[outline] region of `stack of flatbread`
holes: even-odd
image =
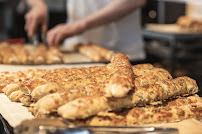
[[[7,64],[50,64],[59,63],[63,63],[63,55],[61,52],[57,47],[53,46],[49,48],[45,48],[47,47],[43,44],[39,44],[35,49],[34,46],[31,50],[26,47],[26,46],[22,44],[18,44],[12,45],[6,42],[2,42],[4,43],[0,43],[0,63]]]
[[[51,70],[32,70],[13,72],[2,72],[0,75],[0,91],[5,93],[11,101],[17,101],[29,107],[29,111],[38,118],[56,117],[60,117],[77,125],[98,126],[130,126],[146,124],[163,123],[179,121],[190,118],[202,119],[202,98],[197,95],[198,87],[195,80],[185,76],[173,79],[169,72],[164,69],[155,67],[150,64],[141,64],[132,66],[129,61],[126,55],[122,54],[114,54],[109,64],[104,66],[83,68],[69,68],[71,69],[62,68]]]

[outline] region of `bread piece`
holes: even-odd
[[[34,102],[31,101],[31,97],[32,96],[28,95],[23,94],[23,96],[19,98],[20,102],[25,106],[29,106]]]
[[[199,119],[202,118],[201,110],[201,106],[202,102],[201,103],[202,98],[196,95],[192,96],[186,97],[181,97],[173,100],[164,102],[165,104],[160,105],[156,106],[151,106],[147,105],[146,107],[135,107],[131,109],[124,109],[118,112],[101,112],[94,116],[81,120],[77,120],[73,121],[74,124],[78,126],[127,126],[125,125],[131,126],[160,123],[167,123],[174,122],[182,120],[189,118],[195,118]],[[191,108],[191,113],[188,108],[188,110],[187,111],[187,107]]]
[[[13,45],[13,49],[15,52],[20,61],[21,64],[31,64],[33,60],[32,58],[33,58],[29,52],[25,47],[23,44],[15,44],[17,45]]]
[[[154,107],[150,107],[134,108],[128,112],[127,117],[126,115],[127,125],[130,126],[146,124],[165,123],[167,123],[179,121],[190,118],[202,119],[202,104],[197,104],[199,105],[190,105],[178,106]]]
[[[19,90],[19,86],[20,88],[19,84],[9,84],[1,90],[8,96],[13,92]]]
[[[107,82],[107,78],[105,75],[105,73],[103,74],[98,73],[94,72],[95,73],[91,73],[91,76],[85,75],[87,76],[83,76],[83,79],[79,78],[74,79],[76,78],[68,77],[71,79],[65,79],[55,80],[51,82],[53,83],[47,83],[43,85],[38,86],[37,83],[37,81],[35,81],[36,83],[36,88],[34,89],[32,87],[28,89],[31,91],[31,94],[30,94],[32,98],[31,99],[32,101],[36,101],[43,97],[44,96],[48,94],[60,91],[66,89],[68,90],[72,88],[79,88],[83,87],[85,88],[84,90],[91,88],[94,89],[96,88],[95,92],[100,93],[98,92],[103,92],[105,86],[105,82]],[[87,95],[90,93],[88,92],[86,93],[88,93]],[[33,90],[31,90],[32,88]],[[91,89],[90,91],[92,91]],[[33,84],[33,81],[32,82]]]
[[[33,55],[32,54],[34,64],[42,64],[46,63],[46,55],[47,49],[45,45],[43,44],[39,44],[36,49]]]
[[[20,71],[16,72],[1,72],[0,75],[0,92],[4,92],[2,91],[3,89],[4,88],[9,84],[18,84],[25,79],[26,75]]]
[[[40,78],[45,75],[51,73],[55,71],[55,70],[40,69],[29,69],[22,72],[26,75],[26,78],[31,79],[36,78]]]
[[[105,59],[99,52],[92,48],[90,44],[86,44],[84,45],[80,45],[78,49],[79,52],[84,55],[91,59],[93,61],[105,61]]]
[[[0,54],[3,58],[3,63],[6,64],[19,64],[20,62],[20,61],[15,52],[10,45],[5,43],[5,44],[2,45],[0,49]]]
[[[177,96],[191,95],[196,93],[197,91],[198,93],[198,87],[195,80],[192,79],[188,77],[178,77],[178,78],[171,80],[164,81],[160,84],[155,84],[152,86],[148,86],[137,88],[134,93],[129,94],[129,96],[124,98],[114,99],[109,98],[108,100],[105,96],[91,97],[80,98],[70,102],[58,108],[58,114],[62,116],[63,118],[75,120],[76,119],[83,119],[93,115],[95,115],[100,112],[107,111],[115,111],[119,110],[123,108],[129,108],[133,107],[137,105],[143,105],[148,104],[152,102],[161,100],[165,100],[169,98],[173,98]]]
[[[152,76],[156,75],[160,77],[168,77],[168,79],[172,79],[172,77],[170,73],[166,70],[162,68],[158,68],[156,67],[149,69],[145,68],[147,69],[143,68],[144,69],[134,68],[133,66],[133,72],[135,76],[135,77],[142,76],[149,76],[154,75]]]
[[[21,97],[23,97],[24,93],[20,90],[17,90],[13,92],[7,97],[12,101],[19,102]]]
[[[105,84],[107,81],[108,80],[103,77],[107,77],[103,74],[97,74],[97,76],[92,77],[92,74],[90,76],[95,79],[90,81],[95,82],[97,83],[91,83],[89,80],[90,75],[89,77],[88,75],[88,78],[85,78],[85,81],[82,82],[84,87],[84,85],[88,85],[89,86],[85,86],[84,92],[86,89],[86,88],[90,88],[91,87],[92,89],[97,88],[96,92],[100,92],[100,94],[103,90],[105,86]],[[154,84],[156,82],[162,80],[167,80],[167,77],[160,78],[154,81],[151,80],[153,79],[148,79],[144,77],[140,77],[140,78],[137,77],[134,82],[135,82],[136,85],[137,83],[137,87],[142,85],[143,87],[144,83],[146,85],[149,83],[147,82],[143,82],[146,80],[151,81],[150,84]],[[44,103],[40,104],[40,102],[44,101],[48,101],[44,98],[47,98],[45,97],[41,98],[36,104],[39,105],[36,109],[37,112],[42,106],[42,108],[47,106],[42,105],[46,103]],[[75,88],[75,85],[73,84],[68,84],[72,82],[66,82],[68,83],[66,87],[66,88],[69,87],[69,88],[73,86],[70,85],[74,85]],[[85,95],[82,96],[90,96],[89,93]],[[46,109],[46,111],[51,111],[51,109]],[[60,106],[59,104],[58,106],[54,106],[55,108]],[[99,93],[95,94],[93,95],[99,95],[97,94]],[[64,99],[60,99],[64,102],[66,102],[62,100]],[[55,99],[53,98],[48,98],[51,99]],[[95,90],[91,90],[89,91],[93,91]],[[33,94],[32,97],[34,97]],[[77,83],[76,80],[75,82]],[[65,88],[60,88],[63,89]],[[46,112],[49,113],[51,112]],[[154,83],[152,83],[153,81]],[[81,83],[80,85],[82,85]],[[61,84],[60,86],[62,86]],[[42,91],[44,91],[43,89]],[[67,92],[66,90],[65,92]],[[52,105],[54,105],[53,103]],[[61,102],[60,103],[61,105]]]
[[[32,79],[28,81],[23,81],[20,86],[20,90],[26,94],[31,94],[32,91],[37,87],[46,83],[47,81],[41,78],[35,78],[33,79]]]
[[[49,48],[46,54],[46,63],[49,64],[59,63],[63,63],[63,55],[59,49],[60,48],[58,48],[54,46],[53,46]]]
[[[103,87],[95,85],[97,84],[92,84],[84,87],[82,87],[68,89],[61,91],[59,91],[55,93],[47,95],[37,101],[36,104],[32,105],[32,107],[35,112],[36,116],[43,114],[48,114],[54,111],[57,111],[57,108],[62,105],[77,98],[85,96],[101,95],[102,93],[100,91],[101,89],[99,88],[104,88],[104,84],[103,83]]]
[[[39,44],[36,48],[32,48],[32,50],[30,51],[22,44],[16,44],[11,46],[11,45],[5,42],[0,44],[0,62],[7,64],[45,64],[62,63],[63,61],[63,56],[60,50],[56,47],[51,47],[47,50],[46,46],[43,44]]]
[[[75,49],[81,53],[82,54],[86,56],[92,60],[95,61],[110,61],[113,55],[114,53],[115,55],[115,52],[111,50],[105,48],[96,44],[92,43],[88,42],[90,43],[81,44],[83,43],[78,43],[74,45],[74,49]]]
[[[157,75],[153,74],[155,75],[145,76],[140,76],[136,78],[135,78],[134,82],[135,88],[142,87],[143,86],[155,84],[157,82],[165,80],[169,80],[169,77],[162,75],[163,76],[159,75]]]
[[[32,98],[30,99],[33,101],[35,101],[39,99],[48,94],[53,93],[54,93],[60,90],[61,88],[58,83],[47,83],[43,85],[41,85],[39,86],[34,89],[31,93]]]
[[[151,69],[155,67],[151,64],[149,63],[145,63],[147,64],[139,64],[131,66],[134,68],[132,69]]]
[[[115,53],[114,51],[110,50],[109,50],[98,45],[90,43],[92,44],[90,46],[97,52],[99,52],[102,57],[105,57],[103,58],[107,61],[110,61],[112,57]]]
[[[184,97],[180,97],[176,99],[170,101],[164,102],[164,105],[169,106],[184,106],[189,105],[196,104],[200,103],[198,104],[202,104],[202,98],[197,95],[193,95],[193,96]]]
[[[21,86],[22,83],[27,83],[24,81],[29,81],[30,79],[35,78],[35,79],[40,77],[46,73],[50,72],[49,70],[45,70],[38,69],[34,70],[28,70],[21,72],[23,71],[11,72],[1,72],[0,75],[0,91],[3,92],[2,89],[8,85],[11,84],[19,84]],[[8,87],[11,88],[13,87]],[[8,89],[11,90],[13,89]]]
[[[109,70],[110,74],[110,78],[109,82],[106,86],[105,91],[106,94],[104,95],[107,97],[116,97],[118,98],[126,96],[128,92],[134,88],[134,84],[133,82],[135,78],[134,79],[134,75],[133,71],[132,66],[129,61],[126,55],[122,54],[116,54],[112,57],[111,62],[107,67]]]

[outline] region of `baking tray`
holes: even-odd
[[[26,121],[14,129],[14,133],[17,134],[31,134],[29,133],[35,134],[39,134],[43,133],[48,134],[87,134],[177,134],[179,133],[178,129],[172,128],[164,128],[148,126],[127,127],[123,126],[114,127],[108,126],[102,127],[104,126],[86,126],[80,127],[76,126],[60,127],[53,126],[37,125],[32,122],[34,121]]]
[[[4,125],[5,130],[7,134],[179,134],[179,133],[178,129],[174,128],[164,128],[149,126],[144,126],[130,127],[120,126],[116,127],[104,126],[106,127],[98,126],[90,126],[78,127],[74,127],[70,126],[68,127],[62,126],[64,127],[53,126],[39,125],[33,124],[33,121],[29,120],[24,122],[20,125],[15,128],[12,128],[4,118],[0,115],[0,118]],[[54,121],[55,125],[57,122]]]

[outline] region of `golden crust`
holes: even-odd
[[[59,84],[55,83],[46,83],[46,84],[38,86],[32,91],[30,95],[31,95],[32,98],[31,99],[32,101],[36,101],[44,96],[48,94],[57,92],[57,91],[61,90],[61,86],[60,88]]]
[[[192,118],[201,119],[202,117],[202,104],[197,104],[199,105],[190,105],[178,106],[154,107],[148,107],[134,108],[128,112],[127,116],[126,114],[127,125],[130,126],[145,124],[165,123],[180,121],[184,119]]]
[[[38,48],[33,48],[32,51],[30,51],[23,45],[25,44],[16,44],[12,45],[6,42],[2,42],[4,43],[0,43],[0,63],[9,64],[44,64],[63,63],[63,55],[61,51],[56,47],[50,47],[48,50],[44,44],[40,44],[36,47]]]
[[[100,112],[107,111],[111,111],[111,110],[115,111],[119,110],[123,108],[129,108],[133,107],[137,105],[143,105],[148,104],[152,102],[162,100],[160,101],[165,100],[169,98],[173,98],[177,96],[186,95],[190,95],[194,94],[199,91],[196,82],[192,79],[188,77],[180,77],[175,79],[162,81],[163,84],[155,84],[152,86],[148,86],[142,87],[135,89],[134,93],[128,94],[130,95],[124,98],[117,98],[113,100],[112,98],[107,99],[107,98],[103,96],[93,97],[89,97],[79,98],[64,105],[59,108],[58,109],[58,114],[67,119],[83,119],[93,115],[95,115]],[[71,110],[66,110],[70,108],[71,106]]]
[[[0,64],[3,63],[3,58],[0,54]]]
[[[93,68],[92,66],[91,68],[87,68],[77,69],[77,68],[57,70],[56,71],[45,75],[41,78],[36,78],[28,80],[29,81],[22,82],[20,89],[26,94],[31,94],[34,89],[41,85],[45,84],[49,82],[53,83],[57,83],[60,88],[61,86],[61,89],[73,88],[90,84],[91,83],[96,83],[106,81],[108,78],[107,74],[104,70],[102,71],[99,70],[103,68],[101,67]]]
[[[1,89],[11,82],[13,82],[13,79],[21,79],[21,85],[23,89],[23,86],[29,87],[30,83],[32,86],[32,84],[37,85],[33,87],[33,89],[28,90],[32,91],[38,86],[44,84],[47,82],[56,82],[54,81],[62,82],[58,80],[60,79],[64,79],[69,82],[74,81],[76,80],[78,83],[79,79],[83,79],[84,83],[85,81],[85,77],[89,78],[93,76],[95,76],[89,81],[97,80],[95,81],[103,82],[109,78],[109,70],[105,67],[107,66],[103,66],[99,67],[82,68],[78,68],[64,69],[65,68],[50,70],[45,70],[41,69],[29,70],[22,72],[21,71],[9,73],[10,72],[5,72],[0,74],[1,80],[3,85],[1,85]],[[146,84],[152,84],[152,82],[155,82],[159,80],[170,78],[172,78],[169,73],[165,70],[157,68],[150,69],[150,72],[146,74],[151,75],[151,76],[144,75],[146,76],[144,78],[141,73],[138,74],[142,77],[135,79],[135,83],[136,87],[145,85]],[[44,80],[45,82],[39,83],[39,80],[35,78],[40,78],[41,77],[46,80]],[[134,66],[133,68],[133,72],[138,72],[136,68]],[[145,80],[146,82],[147,78],[150,83],[144,82]],[[27,88],[25,88],[26,94],[28,93]],[[141,72],[142,69],[137,69]],[[76,79],[73,77],[77,76]],[[148,72],[149,72],[149,70],[146,71]],[[142,71],[144,73],[145,71]],[[155,72],[153,73],[151,73],[151,72]],[[28,86],[25,85],[28,84]],[[38,84],[33,84],[36,83]]]
[[[7,97],[12,101],[19,102],[20,100],[20,98],[22,98],[24,94],[21,90],[17,90],[13,92]]]
[[[44,44],[39,44],[36,49],[33,55],[32,56],[34,64],[42,64],[46,63],[46,55],[47,49]]]
[[[126,119],[124,115],[126,111],[122,111],[124,112],[103,112],[99,113],[95,116],[87,118],[88,119],[81,120],[77,120],[73,121],[74,124],[78,126],[126,126]]]
[[[87,45],[83,45],[78,48],[79,52],[84,55],[91,59],[93,61],[104,61],[105,60],[103,56],[99,53],[97,52],[99,51],[95,51],[93,48],[86,44]]]
[[[15,52],[20,61],[21,64],[32,64],[33,59],[31,58],[33,58],[29,52],[24,46],[23,44],[15,44],[17,45],[13,45],[13,49]]]
[[[195,95],[194,96],[184,97],[179,98],[168,102],[163,102],[166,103],[159,106],[157,106],[135,107],[131,109],[123,109],[122,111],[116,112],[101,112],[99,113],[95,116],[90,117],[86,119],[73,121],[74,124],[78,126],[134,126],[138,125],[162,123],[167,123],[179,121],[190,118],[202,119],[202,106],[201,99],[199,96]]]
[[[86,56],[92,60],[95,61],[110,61],[113,55],[114,54],[116,53],[112,51],[107,49],[95,44],[91,43],[87,43],[85,44],[78,44],[75,46],[78,51],[82,54]]]
[[[54,46],[50,47],[46,53],[46,63],[49,64],[59,63],[63,63],[63,55],[59,49],[60,48],[58,48]]]
[[[91,47],[95,50],[100,53],[102,57],[105,57],[103,58],[107,61],[110,61],[112,57],[115,53],[114,51],[107,49],[95,44],[91,44]]]
[[[7,84],[9,85],[5,85],[7,86],[3,88],[2,91],[8,96],[13,92],[19,90],[19,84]]]
[[[31,96],[23,94],[23,96],[19,98],[20,102],[25,106],[30,106],[33,102],[31,100]]]
[[[0,52],[0,54],[3,58],[3,63],[6,64],[19,64],[20,62],[20,61],[15,52],[10,45],[5,43],[6,44],[1,45]]]
[[[129,61],[127,56],[123,54],[116,54],[112,57],[111,62],[111,63],[107,65],[108,70],[109,68],[110,75],[109,73],[110,77],[109,83],[106,85],[105,92],[105,96],[110,97],[116,97],[118,98],[126,96],[128,92],[134,88],[134,75],[133,71],[132,66]]]
[[[165,105],[172,106],[181,106],[185,105],[186,107],[186,105],[199,104],[197,103],[202,104],[202,98],[197,95],[193,95],[193,96],[184,97],[180,97],[174,100],[169,101],[165,102],[164,101]]]
[[[109,70],[105,67],[107,66],[103,66],[99,67],[81,68],[77,68],[65,69],[65,68],[50,70],[40,70],[42,69],[30,70],[24,71],[22,76],[22,72],[15,72],[16,77],[13,78],[16,78],[21,75],[21,78],[27,77],[30,79],[25,79],[25,81],[21,81],[20,84],[21,85],[20,89],[26,94],[30,94],[33,96],[28,100],[31,102],[25,102],[28,103],[28,104],[33,102],[31,101],[36,101],[47,94],[55,92],[63,89],[74,88],[87,85],[92,87],[93,89],[93,86],[98,87],[99,87],[100,91],[98,92],[103,92],[104,87],[105,83],[107,83],[109,79],[109,74],[108,76]],[[45,86],[42,84],[48,85],[47,82],[51,82],[58,83],[58,86],[62,87],[59,89],[54,89],[51,85],[50,88],[55,90],[48,91],[49,88],[42,88],[45,90],[39,90],[38,86]],[[143,77],[137,77],[137,78],[134,83],[137,85],[141,85],[142,83],[142,87],[145,83],[146,85],[149,84],[145,82],[141,82],[146,80],[151,81],[151,79],[146,79]],[[166,79],[168,77],[163,77],[162,79]],[[32,92],[33,90],[38,91],[33,93]],[[144,64],[140,66],[148,66]],[[42,79],[40,78],[42,75]],[[76,78],[75,80],[75,76],[77,76]],[[162,80],[160,79],[158,79],[158,80]]]
[[[77,98],[83,97],[85,96],[89,96],[102,95],[102,91],[105,85],[103,84],[105,83],[97,85],[96,83],[91,83],[86,86],[74,88],[64,89],[66,90],[61,90],[55,93],[47,95],[38,100],[33,106],[33,108],[37,114],[38,115],[42,114],[51,113],[52,111],[56,111],[58,107],[64,104]],[[57,103],[52,103],[55,102]]]

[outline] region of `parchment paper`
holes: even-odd
[[[34,117],[30,112],[29,113],[27,107],[22,106],[22,104],[21,103],[11,102],[7,97],[7,96],[2,93],[0,93],[0,112],[1,114],[4,118],[8,122],[10,126],[15,127],[20,124],[23,120],[29,119],[33,119]]]
[[[0,113],[9,124],[10,126],[14,128],[19,125],[25,120],[29,120],[34,119],[34,116],[29,112],[28,111],[27,107],[24,106],[23,107],[21,103],[13,102],[10,101],[7,97],[7,96],[2,93],[0,93]],[[187,134],[192,133],[197,134],[201,134],[202,127],[202,123],[194,119],[188,119],[190,120],[186,120],[179,122],[175,123],[159,124],[152,125],[152,126],[157,127],[169,127],[178,128],[180,133],[181,134]],[[30,69],[34,69],[38,68],[43,69],[50,69],[63,67],[67,68],[76,67],[85,67],[96,66],[105,65],[103,64],[82,64],[68,65],[64,65],[60,64],[62,65],[44,65],[32,66],[24,65],[26,66],[20,65],[0,65],[0,72],[3,71],[16,71]]]

